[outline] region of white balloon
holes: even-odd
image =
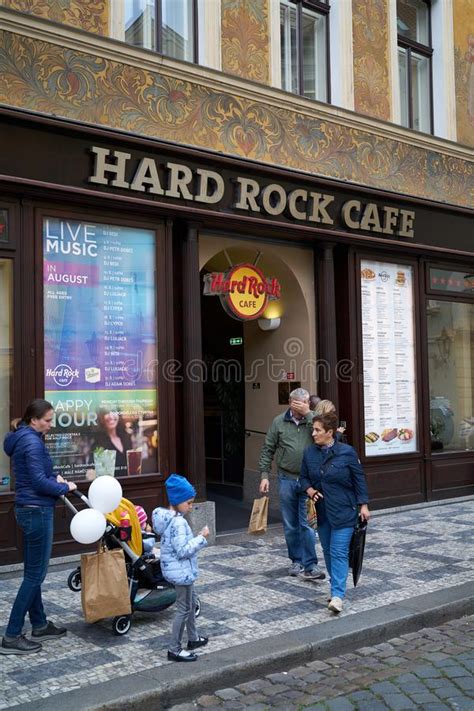
[[[88,497],[91,507],[105,514],[112,512],[118,507],[122,498],[122,488],[118,480],[111,476],[104,475],[96,478],[91,484],[88,491]]]
[[[88,508],[77,512],[71,521],[70,530],[72,537],[78,542],[84,544],[89,544],[98,541],[104,534],[106,527],[106,518],[101,512],[93,509]]]

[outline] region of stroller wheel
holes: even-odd
[[[200,616],[201,612],[201,602],[199,597],[196,598],[195,614],[195,618],[197,618]]]
[[[124,635],[128,633],[131,627],[131,615],[121,615],[123,616],[118,616],[113,619],[112,625],[112,629],[115,634],[120,636]]]
[[[73,571],[69,574],[67,581],[68,586],[73,592],[77,592],[81,591],[82,584],[81,577],[81,571],[80,566]]]

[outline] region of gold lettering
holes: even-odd
[[[256,212],[260,212],[260,208],[256,201],[256,197],[259,195],[260,189],[258,182],[252,179],[237,177],[238,189],[238,197],[237,201],[234,205],[235,208],[246,210],[251,210]]]
[[[142,192],[146,191],[145,185],[149,185],[148,192],[153,194],[164,195],[164,192],[161,186],[155,161],[151,158],[143,158],[140,162],[130,187],[131,190]]]
[[[404,237],[414,237],[414,229],[413,229],[415,217],[415,212],[406,210],[400,209],[400,215],[401,219],[399,231],[399,236]]]
[[[191,169],[184,165],[183,165],[170,162],[165,165],[170,171],[169,186],[165,194],[170,197],[178,198],[182,197],[188,200],[193,200],[193,196],[187,186],[192,182],[193,175]]]
[[[342,210],[342,217],[344,224],[348,227],[352,229],[360,229],[360,222],[352,218],[351,214],[353,210],[359,212],[361,208],[361,204],[360,201],[354,200],[349,200],[343,205]]]
[[[332,225],[334,222],[330,216],[326,209],[334,200],[335,198],[332,196],[314,192],[310,192],[310,196],[312,199],[312,209],[311,213],[308,217],[309,221]]]
[[[382,228],[380,222],[377,206],[373,203],[369,203],[365,206],[363,217],[360,224],[360,228],[364,230],[376,232],[382,232]]]
[[[270,184],[263,189],[261,195],[263,209],[270,215],[280,215],[285,210],[287,197],[286,192],[283,187],[277,184]],[[278,195],[278,199],[275,205],[272,205],[271,201],[271,197],[274,193]]]
[[[304,211],[298,210],[296,202],[299,200],[306,202],[308,194],[306,190],[298,189],[290,192],[288,196],[288,208],[290,213],[293,218],[300,220],[306,220],[306,212]]]

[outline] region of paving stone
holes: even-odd
[[[433,694],[426,691],[426,692],[410,694],[410,699],[417,705],[427,704],[439,702],[439,699]],[[406,689],[404,690],[407,694]]]
[[[441,677],[441,672],[437,669],[430,665],[418,667],[414,669],[414,673],[421,678],[425,679],[426,678],[432,678]]]
[[[217,697],[225,701],[239,698],[241,695],[237,689],[233,688],[224,688],[226,689],[221,689],[214,692]]]
[[[463,676],[465,677],[455,678],[454,680],[455,684],[461,688],[462,690],[467,691],[474,692],[474,676]]]
[[[219,701],[218,697],[214,695],[204,695],[196,699],[197,703],[204,708],[205,708],[209,707],[218,703]]]
[[[412,709],[416,708],[415,704],[405,695],[400,693],[396,694],[390,694],[382,694],[381,696],[383,700],[391,710],[398,711],[404,709]]]
[[[438,687],[434,692],[440,699],[448,699],[455,696],[459,696],[459,688],[453,684],[445,680],[442,686]]]
[[[326,706],[329,711],[354,711],[354,705],[347,699],[343,697],[339,697],[334,699],[326,701]]]

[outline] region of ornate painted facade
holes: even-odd
[[[353,0],[353,41],[354,63],[354,100],[355,110],[362,114],[390,121],[391,115],[390,105],[389,56],[388,17],[389,9],[388,4],[389,0]]]
[[[0,4],[11,9],[34,15],[100,35],[106,36],[109,32],[109,0],[90,0],[86,2],[79,0],[0,0]]]
[[[459,142],[474,147],[474,0],[455,0],[454,5],[454,34],[455,56],[455,75],[457,122],[457,137]]]
[[[268,3],[272,0],[222,0],[221,44],[222,56],[222,70],[227,73],[267,84],[269,83],[269,8]]]
[[[3,31],[0,35],[0,102],[11,106],[132,132],[137,134],[205,148],[373,187],[460,205],[471,205],[474,194],[474,168],[472,163],[435,151],[379,136],[367,130],[348,127],[338,122],[320,119],[236,94],[129,65]]]

